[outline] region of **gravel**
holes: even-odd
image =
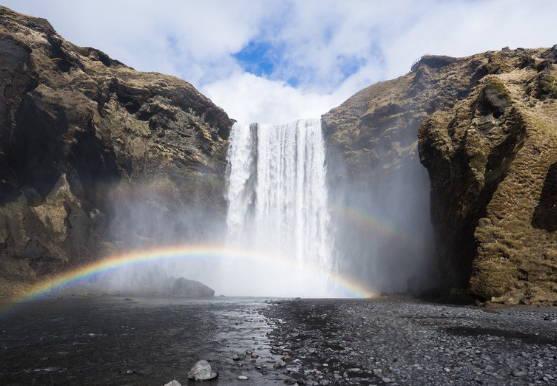
[[[436,304],[395,297],[370,300],[280,300],[219,298],[205,301],[100,297],[47,300],[23,305],[0,315],[0,385],[43,384],[163,385],[172,380],[186,385],[188,372],[197,361],[205,358],[219,375],[218,379],[200,384],[247,385],[463,385],[557,385],[557,310],[553,308],[516,307],[510,308],[489,308]]]
[[[273,353],[281,356],[286,363],[284,373],[301,384],[318,385],[329,384],[340,385],[399,384],[458,385],[483,384],[494,385],[557,384],[557,326],[554,322],[557,313],[556,309],[525,307],[503,308],[486,308],[425,303],[403,298],[386,298],[374,300],[300,300],[274,302],[271,307],[261,310],[274,326],[269,335]]]

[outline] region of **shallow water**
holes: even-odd
[[[271,371],[267,372],[278,358],[271,354],[267,334],[272,327],[259,311],[266,306],[265,299],[239,298],[217,298],[210,300],[159,299],[107,297],[92,298],[68,298],[48,300],[20,305],[0,316],[0,385],[20,384],[47,385],[77,384],[162,385],[174,379],[187,385],[187,372],[198,359],[207,359],[219,373],[219,381],[202,384],[256,384],[260,385],[283,384],[282,379]],[[258,358],[233,361],[234,354],[254,351]],[[248,375],[249,381],[237,381],[238,375]]]
[[[198,359],[208,359],[220,374],[218,381],[200,384],[239,385],[266,385],[292,383],[330,385],[468,385],[472,384],[511,385],[536,384],[555,385],[557,378],[557,313],[554,308],[533,307],[485,308],[428,303],[411,299],[392,297],[361,300],[339,299],[303,299],[269,302],[265,299],[241,298],[217,298],[205,301],[105,297],[89,298],[74,297],[23,304],[0,314],[0,385],[161,385],[174,379],[188,385],[186,373]],[[257,358],[248,357],[234,360],[234,355],[254,351]],[[237,380],[238,375],[248,375],[248,381]]]

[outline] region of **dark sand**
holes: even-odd
[[[180,300],[104,297],[50,299],[21,305],[0,314],[0,385],[161,385],[174,379],[187,385],[187,372],[198,359],[207,359],[220,374],[218,380],[201,384],[242,385],[266,385],[292,383],[342,385],[346,384],[457,385],[482,384],[492,385],[557,384],[557,310],[545,308],[506,308],[490,309],[467,306],[450,306],[393,298],[370,300],[313,300],[269,301],[261,299],[216,298],[212,300]],[[237,380],[238,375],[248,375],[248,380]]]

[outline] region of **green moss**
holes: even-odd
[[[488,300],[492,298],[501,296],[513,289],[517,282],[517,277],[518,273],[517,269],[512,263],[505,259],[495,257],[479,261],[475,263],[476,274],[471,278],[470,285],[472,293],[481,298]]]
[[[500,95],[504,95],[505,97],[510,98],[510,95],[508,91],[502,81],[497,78],[489,78],[486,83],[486,88],[488,88],[496,90]]]
[[[538,97],[543,99],[548,98],[557,99],[557,79],[549,73],[545,72],[538,77]]]

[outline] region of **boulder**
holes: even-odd
[[[192,368],[188,373],[188,379],[196,381],[204,381],[211,380],[217,378],[218,373],[213,370],[209,362],[205,360],[198,360]]]
[[[169,294],[171,296],[179,297],[196,298],[206,298],[214,296],[215,291],[209,287],[198,281],[186,279],[182,277],[175,279],[170,289]]]

